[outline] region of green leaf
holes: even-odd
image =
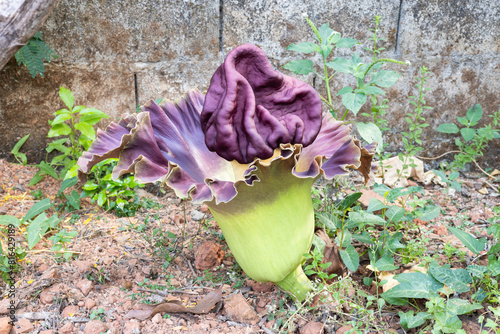
[[[342,260],[346,266],[350,271],[356,271],[359,265],[359,255],[356,251],[354,247],[352,245],[348,245],[345,250],[340,250],[340,255]]]
[[[472,126],[476,125],[481,118],[482,118],[483,112],[482,108],[480,104],[475,104],[475,105],[468,109],[468,110],[466,113],[466,117],[469,121],[471,126]]]
[[[97,123],[102,119],[110,117],[103,112],[97,109],[93,108],[86,108],[81,111],[80,110],[80,115],[79,122],[85,122],[93,125]]]
[[[418,210],[418,214],[419,212],[418,218],[424,221],[429,221],[434,219],[438,217],[441,213],[441,208],[438,206],[432,205],[428,205],[423,208],[419,209]]]
[[[289,70],[296,74],[301,74],[306,75],[313,72],[313,62],[310,60],[305,59],[301,60],[295,60],[288,63],[283,66],[284,68]]]
[[[47,162],[42,161],[38,166],[39,167],[41,172],[45,174],[49,175],[56,179],[58,179],[59,178],[56,171],[55,171],[53,167],[46,163]]]
[[[356,40],[352,38],[341,38],[336,44],[337,48],[351,48],[358,44],[357,40]]]
[[[393,258],[388,256],[385,256],[381,258],[375,263],[375,268],[379,271],[389,271],[398,269],[399,267],[394,265],[394,260]]]
[[[322,44],[327,44],[330,36],[334,33],[334,30],[330,28],[328,23],[326,23],[322,25],[318,28],[319,35],[322,40]]]
[[[361,122],[357,123],[357,129],[360,135],[366,142],[370,144],[374,142],[378,142],[377,150],[378,154],[382,152],[383,144],[383,138],[382,133],[380,129],[376,124],[372,123],[364,123]]]
[[[446,285],[450,288],[457,292],[466,292],[470,290],[470,288],[468,284],[472,282],[472,279],[469,273],[464,269],[450,269],[444,266],[440,267],[436,262],[432,262],[435,264],[429,266],[429,273],[438,281]]]
[[[470,303],[466,300],[458,298],[453,298],[449,300],[448,299],[447,305],[448,311],[457,315],[462,315],[468,313],[469,313],[475,310],[482,309],[483,307],[481,304],[477,303],[472,304]]]
[[[72,206],[75,210],[79,210],[80,208],[80,197],[79,193],[75,190],[73,190],[70,195],[65,195],[68,201],[68,204]]]
[[[31,250],[41,239],[45,234],[49,228],[48,220],[46,214],[43,212],[36,217],[30,224],[27,228],[27,236],[28,246]]]
[[[76,177],[72,177],[74,178],[65,179],[62,183],[59,191],[62,192],[66,189],[77,184],[78,180],[78,178]]]
[[[381,217],[380,216],[361,211],[362,212],[349,212],[349,215],[348,228],[366,225],[382,225],[386,223],[386,221]]]
[[[413,272],[411,273],[403,273],[395,276],[394,279],[398,281],[400,284],[385,292],[386,296],[396,298],[427,298],[437,295],[437,290],[443,287],[444,285],[433,278],[432,276],[418,272]],[[406,289],[410,289],[407,292]]]
[[[82,122],[75,124],[75,129],[79,130],[81,133],[87,137],[92,140],[95,140],[95,130],[94,130],[92,125],[88,123]]]
[[[433,328],[439,330],[445,333],[456,333],[462,328],[462,323],[458,316],[453,314],[449,312],[441,311],[443,312],[438,312],[434,314],[434,318],[436,322]]]
[[[383,202],[378,199],[375,198],[375,197],[371,197],[369,203],[368,207],[366,210],[367,212],[371,212],[380,210],[385,209],[390,207],[386,205]]]
[[[476,265],[472,264],[474,265],[469,265],[466,269],[471,275],[471,276],[479,278],[479,279],[482,278],[487,271],[488,270],[486,266]]]
[[[331,62],[326,63],[326,66],[336,71],[347,74],[351,74],[353,73],[353,69],[352,68],[353,64],[351,60],[345,58],[337,57]]]
[[[342,102],[345,107],[349,110],[350,110],[356,115],[367,100],[367,96],[365,94],[361,93],[347,93],[342,95]]]
[[[29,138],[30,134],[27,134],[17,142],[11,151],[12,154],[14,155],[18,154],[19,150],[26,141]]]
[[[353,91],[353,89],[351,87],[347,86],[348,87],[344,87],[337,93],[337,97],[338,96],[348,93],[352,93]]]
[[[362,193],[360,192],[356,192],[346,197],[340,202],[339,207],[342,211],[344,211],[349,208],[353,206],[362,195]]]
[[[307,54],[313,52],[317,52],[321,49],[320,48],[317,44],[308,42],[302,42],[298,44],[292,44],[286,48],[289,50]]]
[[[72,130],[71,130],[70,126],[64,123],[60,123],[52,126],[47,135],[47,137],[54,137],[58,136],[67,135],[71,134]]]
[[[27,213],[22,219],[21,222],[23,223],[27,221],[40,214],[46,210],[52,207],[54,204],[50,202],[50,199],[46,198],[34,204]]]
[[[475,254],[479,254],[479,252],[485,249],[486,244],[485,242],[481,240],[477,240],[474,236],[466,232],[460,230],[456,228],[447,225],[447,229],[461,241],[469,250]]]
[[[73,109],[74,101],[74,96],[72,92],[68,89],[65,88],[61,86],[60,88],[59,95],[62,101],[65,103],[69,110],[71,110]]]
[[[403,218],[406,212],[402,207],[396,206],[391,206],[385,213],[385,214],[387,218],[390,222],[400,222]]]
[[[49,123],[52,126],[65,122],[67,120],[72,118],[71,114],[67,113],[69,114],[62,114],[58,115],[53,119],[55,120],[49,121]]]
[[[385,95],[386,93],[385,91],[378,87],[372,85],[368,85],[361,88],[357,89],[357,92],[361,92],[366,94],[367,95],[375,95],[373,96],[380,95]]]
[[[316,212],[315,214],[318,221],[331,231],[336,231],[336,229],[341,227],[341,224],[340,219],[335,215],[330,214],[332,213],[322,212]],[[89,190],[91,189],[87,189],[85,190]]]
[[[378,86],[387,88],[395,84],[401,74],[396,73],[398,72],[387,70],[380,70],[374,74],[371,79],[370,83],[372,83],[378,85]]]
[[[322,254],[323,254],[326,243],[319,237],[315,234],[313,236],[313,242],[312,242],[316,250],[317,249],[321,255]]]
[[[411,310],[405,313],[401,311],[398,314],[400,318],[400,323],[403,328],[407,330],[408,329],[414,328],[420,326],[425,323],[426,320],[431,319],[434,317],[430,314],[426,312],[421,312],[417,313],[414,317],[414,312],[415,311]]]
[[[352,234],[352,238],[353,238],[361,242],[368,244],[373,244],[374,242],[374,241],[371,237],[366,231],[362,231],[361,233],[357,234]]]
[[[1,215],[0,218],[0,225],[8,226],[9,225],[13,225],[18,228],[21,223],[21,220],[13,216],[7,215]]]
[[[450,123],[442,123],[444,124],[440,124],[437,128],[436,131],[443,133],[446,133],[455,134],[459,132],[459,128],[454,124]]]
[[[45,176],[45,174],[42,174],[41,171],[38,171],[29,182],[29,186],[32,186],[36,184],[42,180]]]
[[[472,128],[462,128],[460,131],[460,132],[462,136],[465,141],[469,141],[473,139],[476,135],[476,130]]]
[[[55,140],[51,142],[47,145],[46,151],[49,153],[53,151],[54,149],[63,153],[68,153],[69,148],[63,145],[67,142],[68,139],[66,138],[60,138],[62,139]]]

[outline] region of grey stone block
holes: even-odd
[[[95,0],[84,1],[62,0],[45,24],[44,33],[47,42],[60,57],[60,61],[85,64],[100,63],[109,66],[117,63],[154,62],[178,59],[189,60],[199,60],[210,59],[217,56],[219,47],[219,6],[217,1],[190,0],[181,2],[172,0],[164,1],[134,0],[113,1]]]
[[[484,53],[500,53],[500,27],[499,23],[500,11],[500,2],[493,0],[403,0],[399,44],[398,48],[404,57],[410,54],[416,54],[421,57],[438,56],[445,57],[450,55],[463,54],[474,55]]]

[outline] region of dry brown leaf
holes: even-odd
[[[383,163],[384,170],[382,174],[382,168],[380,162],[374,163],[378,166],[378,170],[375,174],[375,181],[378,183],[382,183],[382,175],[384,176],[384,184],[390,187],[405,187],[409,185],[408,178],[413,178],[421,182],[424,182],[425,178],[424,174],[423,161],[415,157],[410,157],[413,161],[406,161],[407,166],[412,163],[416,165],[416,167],[409,167],[404,170],[403,169],[405,162],[401,160],[398,156],[396,156],[386,160]],[[402,171],[401,178],[398,174],[398,170]]]
[[[208,294],[193,307],[186,307],[180,300],[172,300],[156,305],[152,305],[142,304],[138,306],[142,309],[137,309],[129,311],[126,317],[130,319],[135,318],[141,320],[145,320],[153,316],[158,313],[183,313],[204,314],[209,312],[222,298],[222,291],[223,285],[216,290],[213,291]]]
[[[338,278],[343,276],[343,263],[340,257],[339,249],[335,243],[329,237],[324,229],[319,229],[314,233],[325,242],[325,247],[324,247],[322,263],[326,263],[331,262],[330,266],[323,271],[329,275],[336,274]],[[327,283],[331,283],[338,279],[334,277],[334,279],[327,281]]]

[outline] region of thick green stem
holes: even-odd
[[[274,283],[280,287],[280,288],[294,296],[298,301],[303,301],[306,297],[307,293],[311,291],[313,285],[303,271],[302,266],[300,265],[281,281]]]

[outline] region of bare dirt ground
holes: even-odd
[[[16,297],[18,321],[12,330],[17,333],[211,333],[277,333],[273,326],[294,306],[274,285],[255,283],[243,273],[230,253],[221,233],[206,207],[179,200],[171,191],[160,197],[155,196],[155,189],[149,188],[150,192],[141,191],[140,195],[152,197],[159,204],[155,208],[140,212],[133,217],[116,217],[83,198],[81,210],[61,213],[62,219],[60,227],[79,233],[66,248],[75,253],[70,261],[57,259],[51,251],[50,233],[45,236],[34,249],[29,250],[22,230],[16,233],[17,244],[26,249],[28,254],[21,263],[22,269],[16,275]],[[466,225],[468,230],[478,236],[486,237],[487,219],[492,216],[492,208],[500,202],[498,194],[491,190],[485,195],[478,192],[483,186],[481,179],[471,178],[460,193],[445,194],[439,185],[425,186],[425,198],[441,206],[445,213],[428,223],[419,221],[417,233],[430,239],[427,254],[438,253],[444,262],[464,267],[464,263],[458,258],[448,259],[443,253],[443,246],[448,243],[460,249],[460,241],[448,234],[445,224]],[[36,201],[30,191],[41,190],[44,196],[54,199],[61,182],[48,177],[36,185],[28,188],[28,183],[36,171],[35,167],[16,165],[0,159],[0,215],[23,216]],[[335,312],[331,305],[294,317],[295,331],[303,334],[320,333],[343,333],[351,328],[344,323],[349,319]],[[189,308],[209,294],[221,291],[222,298],[215,297],[208,313],[204,314],[180,313],[159,313],[141,321],[133,311],[145,304],[158,304],[170,300],[180,301]],[[359,288],[373,294],[372,288],[363,285],[362,278],[371,274],[366,267],[368,257],[362,257],[359,271],[350,274],[351,289],[346,289],[343,298],[364,301],[354,295]],[[397,313],[405,308],[389,307],[383,318],[388,326],[381,331],[403,333]],[[467,333],[478,333],[477,312],[461,318]],[[2,281],[1,290],[4,299],[0,301],[0,322],[7,319],[9,300],[6,296],[6,286]],[[352,309],[344,307],[342,313],[350,313]],[[8,333],[7,329],[0,328],[0,333]],[[407,238],[417,237],[410,233]]]

